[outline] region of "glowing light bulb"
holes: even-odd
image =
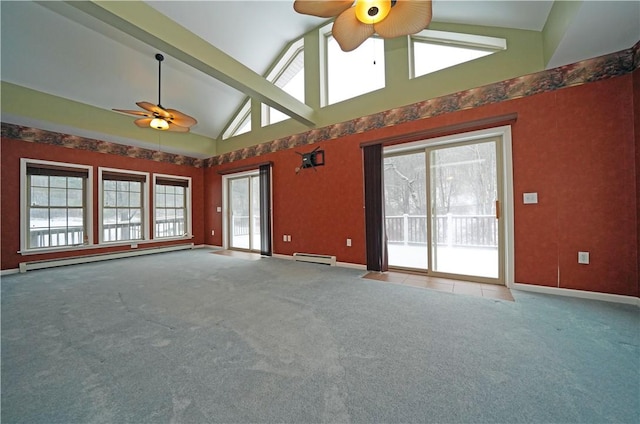
[[[158,130],[166,130],[170,127],[167,121],[163,119],[159,118],[154,118],[150,123],[150,127],[151,127]]]
[[[374,24],[379,22],[386,18],[391,8],[392,4],[392,0],[357,0],[355,7],[355,13],[358,20],[363,23],[368,24]]]

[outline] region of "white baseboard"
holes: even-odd
[[[114,259],[138,256],[159,253],[190,249],[194,247],[193,243],[176,245],[153,248],[132,250],[108,253],[102,253],[93,255],[77,256],[49,260],[45,260],[26,262],[19,263],[19,272],[23,273],[32,270],[42,269],[60,266],[88,263]]]
[[[640,306],[640,298],[631,296],[620,295],[604,293],[561,288],[518,283],[514,283],[510,288],[516,290],[555,295],[595,300]]]
[[[358,264],[343,262],[336,262],[336,266],[339,267],[356,269],[361,270],[365,270],[366,272],[366,265]],[[290,260],[294,260],[294,257],[291,255],[277,254],[273,254],[272,257],[280,259]]]
[[[15,274],[20,272],[20,270],[16,268],[17,269],[9,269],[0,271],[0,276]]]

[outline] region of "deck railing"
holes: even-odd
[[[248,235],[250,231],[250,216],[233,215],[232,220],[233,236],[239,236]],[[254,216],[254,228],[256,232],[260,227],[260,216]]]
[[[29,230],[30,243],[30,248],[81,245],[84,243],[84,228],[81,226],[69,227],[34,228]],[[119,224],[109,224],[103,225],[103,240],[115,241],[118,240],[142,240],[142,225],[139,223],[121,223]],[[185,224],[184,219],[166,219],[155,221],[155,228],[154,237],[158,238],[174,236],[182,236],[185,232]]]
[[[434,219],[432,227],[438,245],[486,247],[497,247],[497,221],[494,215],[458,215],[449,214],[442,216],[438,216]],[[427,215],[410,215],[406,214],[399,216],[386,216],[386,223],[387,238],[389,243],[416,244],[427,244]]]

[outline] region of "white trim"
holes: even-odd
[[[54,251],[58,251],[68,249],[74,250],[84,248],[93,245],[93,166],[61,162],[42,160],[27,158],[20,158],[20,249],[18,253],[22,254],[39,253],[43,252],[43,249],[28,248],[27,241],[29,230],[28,226],[29,220],[27,216],[27,168],[28,164],[45,165],[56,166],[68,168],[74,168],[87,171],[88,175],[85,183],[84,204],[85,224],[87,243],[79,245],[66,245],[59,248],[54,247]],[[50,252],[52,248],[43,248]]]
[[[0,276],[3,276],[15,274],[19,273],[21,271],[17,268],[15,268],[13,269],[1,270],[0,272]]]
[[[114,259],[138,256],[182,250],[193,249],[193,243],[187,244],[137,250],[131,250],[119,252],[114,252],[91,255],[79,256],[47,260],[27,262],[21,262],[19,265],[20,274],[30,270],[45,269],[60,266],[71,265],[95,262]]]
[[[167,174],[159,174],[153,173],[153,184],[151,188],[153,195],[152,222],[152,232],[151,236],[154,241],[168,241],[183,238],[193,238],[192,229],[192,178],[183,176]],[[156,182],[158,177],[162,178],[187,181],[186,199],[185,200],[187,210],[185,216],[185,236],[161,237],[157,237],[155,233],[156,225],[156,203],[155,194]]]
[[[223,199],[222,210],[222,237],[223,249],[229,249],[230,245],[228,226],[228,214],[229,210],[228,203],[229,205],[228,198],[229,195],[228,190],[229,180],[232,179],[241,178],[251,176],[259,176],[259,170],[258,168],[231,174],[226,174],[222,176],[222,195]],[[271,195],[273,198],[273,187],[271,187]],[[270,199],[270,206],[272,209],[272,199]],[[273,213],[271,213],[272,217],[273,220]],[[251,183],[249,187],[251,190]],[[271,234],[273,235],[273,229]],[[273,237],[272,238],[272,244],[273,242]]]
[[[384,154],[392,154],[413,151],[429,147],[438,146],[454,143],[467,142],[495,137],[499,139],[498,143],[501,145],[503,154],[501,171],[503,180],[504,200],[502,211],[505,221],[504,226],[505,234],[504,245],[504,283],[506,287],[511,288],[515,281],[515,241],[513,179],[512,142],[511,125],[506,125],[480,130],[460,133],[385,147]]]
[[[338,267],[362,270],[366,271],[366,266],[367,265],[344,262],[336,261],[336,262],[335,266]],[[273,259],[274,258],[286,260],[294,261],[295,258],[291,255],[279,254],[275,254],[276,253],[272,254]]]
[[[99,234],[98,241],[99,245],[113,245],[119,243],[125,242],[126,244],[143,242],[150,239],[148,220],[149,212],[149,185],[150,174],[147,172],[143,172],[130,170],[105,167],[98,167],[98,222]],[[145,181],[142,186],[142,214],[141,218],[142,232],[143,239],[129,240],[105,241],[103,227],[103,193],[104,189],[103,182],[103,171],[120,174],[124,176],[129,175],[141,175],[145,177]]]
[[[443,44],[450,44],[459,46],[485,49],[497,51],[507,49],[507,44],[506,39],[502,38],[493,37],[470,34],[452,32],[426,29],[416,34],[410,36],[410,38],[414,38],[421,41],[428,42],[433,42]]]
[[[510,288],[516,290],[546,294],[563,296],[616,303],[636,305],[636,306],[640,307],[640,298],[631,296],[620,295],[605,293],[553,287],[518,283],[514,283]]]

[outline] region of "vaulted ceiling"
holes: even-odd
[[[300,122],[313,125],[312,111],[261,78],[287,44],[328,20],[294,13],[291,1],[158,1],[136,2],[16,2],[3,0],[1,4],[2,26],[2,81],[109,111],[113,108],[135,109],[135,102],[142,100],[157,103],[157,63],[154,56],[158,51],[165,54],[162,71],[162,99],[165,106],[180,110],[199,119],[192,132],[216,140],[247,95],[282,109]],[[640,39],[640,1],[583,1],[567,23],[546,66],[550,68],[628,48]],[[433,22],[452,23],[543,31],[554,1],[473,1],[433,0]],[[3,113],[3,120],[20,119]]]

